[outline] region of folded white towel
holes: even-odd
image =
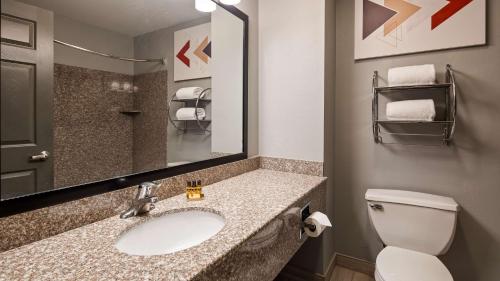
[[[204,109],[202,108],[197,108],[199,109],[193,108],[180,108],[176,113],[176,118],[179,120],[197,120],[196,116],[196,112],[197,112],[199,121],[200,120],[204,120],[206,118],[206,114]]]
[[[198,98],[203,91],[203,88],[199,87],[185,87],[187,88],[182,88],[178,90],[177,89],[176,95],[177,99],[181,100],[188,99],[194,99]]]
[[[397,121],[433,121],[436,115],[434,100],[430,99],[425,100],[409,100],[394,102],[387,103],[386,108],[386,116],[388,120]]]
[[[431,64],[426,65],[422,65],[412,66],[393,68],[389,69],[388,74],[388,82],[389,86],[395,86],[418,85],[423,85],[434,84],[436,80],[436,75],[435,66]]]

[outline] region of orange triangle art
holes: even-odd
[[[422,8],[415,5],[407,2],[403,0],[385,0],[384,5],[385,6],[397,12],[397,14],[387,21],[384,25],[384,37],[390,33],[406,21],[410,17]]]
[[[203,52],[204,49],[208,46],[209,42],[208,35],[193,53],[203,61],[208,64],[209,59],[208,55]]]

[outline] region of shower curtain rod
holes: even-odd
[[[137,62],[157,62],[161,63],[165,65],[166,64],[166,60],[165,58],[157,59],[136,59],[132,58],[120,57],[108,54],[95,51],[74,45],[61,41],[53,39],[55,43],[69,47],[85,52],[101,56],[109,58],[116,59],[124,61]]]

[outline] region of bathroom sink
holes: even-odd
[[[151,219],[123,233],[114,246],[121,252],[131,255],[148,256],[168,254],[187,249],[200,244],[217,234],[224,226],[225,222],[223,217],[214,213],[210,212],[195,210],[188,210],[180,212],[169,213],[159,217]]]

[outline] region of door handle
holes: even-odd
[[[48,159],[50,155],[49,152],[45,151],[42,151],[40,154],[31,156],[30,159],[32,161],[44,161]]]

